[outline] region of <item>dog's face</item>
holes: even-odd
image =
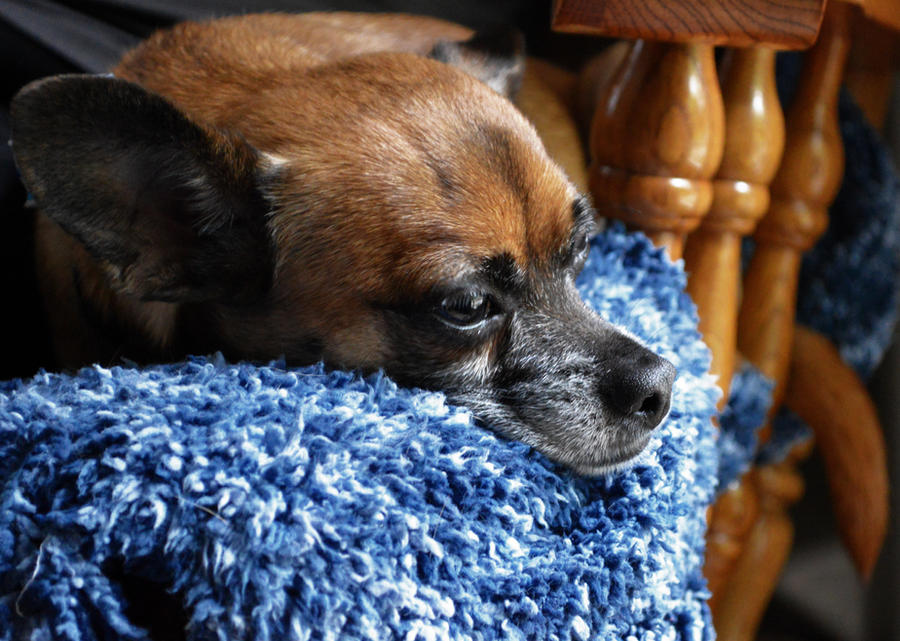
[[[83,245],[103,269],[111,287],[126,297],[174,303],[218,348],[238,357],[266,359],[283,355],[296,364],[323,359],[332,366],[385,371],[402,384],[443,390],[452,401],[468,405],[484,423],[583,473],[597,473],[637,455],[668,410],[675,369],[585,307],[573,283],[585,260],[595,213],[547,155],[534,129],[502,95],[446,64],[407,54],[381,54],[359,57],[311,71],[302,81],[271,89],[234,109],[240,133],[199,126],[171,103],[134,84],[113,78],[61,77],[26,87],[13,104],[13,146],[24,179],[41,209]]]

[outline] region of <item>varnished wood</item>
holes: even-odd
[[[798,247],[788,243],[771,243],[759,242],[744,281],[744,297],[739,315],[738,336],[739,350],[758,368],[776,383],[773,393],[773,405],[769,416],[781,405],[787,376],[797,296],[797,282],[802,257],[802,253]],[[795,204],[784,200],[781,205]]]
[[[698,307],[701,331],[713,354],[712,373],[716,374],[723,393],[723,404],[728,395],[735,357],[740,278],[741,237],[751,232],[770,206],[769,185],[779,165],[784,145],[784,120],[775,85],[775,53],[772,49],[755,48],[728,51],[722,62],[720,73],[725,106],[725,145],[722,163],[713,182],[713,202],[699,229],[689,237],[685,255],[686,267],[689,274],[688,290]]]
[[[708,528],[706,538],[706,557],[704,567],[704,572],[711,595],[709,602],[712,610],[716,612],[725,586],[734,574],[734,567],[742,555],[747,538],[759,516],[759,498],[754,484],[746,482],[738,484],[722,493],[707,515]]]
[[[793,540],[793,527],[786,509],[803,495],[804,482],[796,469],[796,460],[805,457],[808,450],[798,450],[782,463],[756,468],[747,474],[744,483],[755,488],[759,503],[759,513],[742,548],[742,552],[733,570],[731,582],[717,596],[713,611],[717,637],[721,641],[752,641],[764,609],[770,600],[783,566],[787,559]]]
[[[866,17],[896,31],[900,31],[900,0],[845,0],[861,6]]]
[[[689,239],[685,257],[693,274],[691,287],[701,309],[718,309],[741,289],[734,285],[740,236],[749,232],[766,206],[765,186],[771,177],[772,161],[754,160],[755,153],[777,153],[782,141],[763,128],[751,133],[751,120],[742,126],[747,136],[731,133],[731,104],[725,144],[734,143],[736,148],[725,152],[721,170],[711,182],[706,172],[687,169],[665,151],[683,149],[687,140],[708,151],[715,148],[689,126],[679,127],[680,137],[664,138],[661,113],[668,109],[691,113],[674,87],[682,83],[682,76],[660,68],[665,45],[636,42],[608,57],[597,76],[606,79],[590,98],[599,98],[591,136],[591,186],[603,214],[618,217],[649,232],[657,243],[668,243],[675,258],[685,232],[700,223]],[[741,312],[742,344],[762,370],[778,381],[777,397],[783,394],[793,333],[797,280],[802,253],[814,243],[827,223],[826,213],[843,173],[843,155],[837,131],[836,96],[846,50],[849,13],[846,7],[833,2],[819,43],[810,55],[788,123],[789,140],[785,157],[773,186],[766,219],[757,233],[757,252],[744,287],[751,292]],[[711,511],[706,571],[713,594],[711,602],[720,640],[737,641],[751,640],[791,547],[793,531],[786,509],[802,495],[803,484],[795,463],[808,454],[808,444],[794,450],[784,462],[753,470],[744,482],[725,494]],[[707,34],[673,25],[672,15],[698,7],[703,17],[722,8],[705,3],[609,2],[575,3],[567,0],[556,5],[557,26],[603,35],[669,41],[734,43],[733,34]],[[734,339],[728,324],[718,317],[719,327],[703,326],[715,354],[733,354]],[[733,364],[716,356],[716,369],[726,387]],[[669,13],[657,24],[648,7]],[[579,5],[591,15],[564,14]],[[623,60],[616,73],[610,74],[610,60]],[[817,25],[825,3],[817,3]],[[766,41],[749,37],[742,45]],[[751,86],[755,81],[746,75],[741,82]],[[722,78],[728,100],[728,74]],[[715,84],[704,78],[704,91]],[[774,50],[786,44],[772,43]],[[728,165],[744,161],[748,166]]]
[[[624,41],[618,41],[605,48],[602,52],[588,61],[579,73],[575,106],[577,120],[585,141],[589,140],[590,128],[598,102],[602,98],[631,48],[631,43]]]
[[[713,203],[700,228],[689,237],[685,254],[686,268],[689,274],[688,290],[698,307],[701,331],[713,354],[712,369],[723,392],[720,408],[727,399],[735,360],[740,274],[741,238],[753,230],[769,205],[769,185],[779,165],[784,144],[784,121],[775,85],[775,53],[772,49],[754,48],[728,51],[722,62],[720,73],[725,104],[725,149],[721,165],[714,181]],[[758,499],[755,486],[741,484],[723,493],[710,515],[704,573],[713,596],[710,604],[715,610],[719,594],[729,579],[758,513]]]
[[[795,332],[786,402],[789,408],[800,416],[813,430],[816,442],[825,464],[831,493],[832,504],[841,536],[860,574],[867,579],[871,575],[886,533],[888,517],[888,480],[885,445],[876,410],[863,384],[853,370],[847,366],[836,349],[824,336],[798,325]]]
[[[796,286],[802,252],[810,248],[827,226],[827,209],[837,192],[843,173],[843,150],[837,122],[837,97],[849,44],[848,33],[849,6],[835,2],[829,9],[821,40],[807,55],[796,97],[788,112],[786,145],[782,162],[772,185],[772,202],[756,233],[757,247],[744,283],[744,296],[739,319],[739,350],[765,374],[776,381],[774,396],[776,408],[782,399],[790,355],[796,299]]]
[[[816,38],[824,9],[824,0],[722,0],[715,2],[669,2],[665,0],[555,0],[553,8],[553,28],[559,31],[578,33],[590,33],[612,37],[672,42],[689,42],[742,47],[756,45],[765,45],[781,49],[797,49],[809,47]]]
[[[841,3],[830,4],[819,42],[807,55],[799,87],[787,119],[787,136],[784,157],[772,186],[772,202],[755,235],[758,244],[744,283],[744,294],[739,321],[739,346],[744,355],[775,382],[774,407],[780,406],[786,384],[793,341],[797,283],[802,252],[809,248],[827,226],[827,209],[838,188],[843,170],[843,151],[839,136],[836,110],[838,90],[848,47],[849,7]],[[792,544],[792,526],[786,510],[802,494],[802,481],[795,469],[796,461],[804,456],[808,448],[796,448],[784,462],[756,469],[743,480],[757,492],[761,514],[750,531],[730,581],[723,588],[713,613],[719,639],[726,641],[751,641]]]
[[[601,93],[591,127],[590,146],[591,156],[590,185],[599,214],[621,219],[630,225],[644,230],[659,244],[666,244],[673,258],[680,257],[685,235],[698,226],[712,202],[713,188],[710,180],[720,164],[723,148],[724,117],[722,99],[717,80],[712,47],[698,44],[675,45],[640,41],[632,43],[618,70]]]

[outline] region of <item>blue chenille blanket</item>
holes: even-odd
[[[150,367],[86,368],[74,375],[42,373],[30,380],[0,383],[0,640],[55,639],[70,641],[149,638],[168,622],[191,639],[404,639],[713,639],[702,574],[706,510],[716,489],[717,456],[712,422],[718,391],[707,371],[709,355],[697,332],[694,307],[684,291],[685,273],[640,236],[615,227],[597,238],[579,286],[586,299],[606,317],[627,327],[679,368],[670,416],[634,467],[599,480],[574,476],[524,445],[499,438],[436,393],[399,388],[385,376],[223,361],[215,356]]]

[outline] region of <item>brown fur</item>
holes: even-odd
[[[504,90],[517,85],[517,59],[483,46],[467,29],[429,18],[339,14],[255,15],[178,26],[155,35],[124,57],[111,79],[72,77],[39,82],[20,93],[13,104],[13,143],[24,179],[44,213],[38,221],[38,255],[58,353],[66,366],[127,356],[148,361],[222,349],[229,357],[263,360],[283,356],[295,364],[322,359],[331,366],[385,370],[402,383],[442,389],[498,429],[584,471],[596,471],[634,456],[666,411],[674,370],[585,308],[574,289],[574,276],[585,258],[592,211],[559,165],[549,156],[533,124],[487,83]],[[456,323],[451,311],[472,297],[491,301],[483,324]],[[577,151],[572,122],[565,120],[560,138]]]
[[[421,290],[471,258],[506,252],[522,264],[549,256],[563,244],[571,226],[571,188],[553,161],[524,149],[522,141],[540,150],[543,145],[526,119],[511,122],[505,101],[463,72],[430,76],[428,66],[446,66],[395,50],[425,53],[440,39],[466,39],[472,31],[449,23],[414,16],[335,14],[262,14],[202,23],[184,23],[158,33],[125,56],[113,73],[167,97],[194,120],[224,131],[237,131],[254,147],[277,158],[285,179],[273,197],[283,205],[273,219],[277,248],[291,247],[290,255],[278,255],[276,281],[266,304],[257,310],[219,310],[214,319],[237,358],[265,354],[294,356],[291,342],[295,326],[309,328],[314,335],[338,335],[325,359],[357,366],[376,366],[385,356],[375,320],[359,299],[388,303],[401,292]],[[116,296],[105,287],[102,272],[93,267],[79,243],[58,233],[38,234],[45,269],[57,274],[45,279],[53,290],[48,300],[66,298],[59,276],[73,262],[102,313],[144,333],[164,353],[173,352],[178,316],[171,305]],[[462,104],[477,101],[500,126],[496,131],[471,132],[467,121],[447,130],[447,100]],[[80,327],[75,342],[68,321],[55,323],[65,338],[56,342],[67,366],[86,361],[83,348],[91,328]],[[520,161],[509,167],[484,167],[495,155],[474,153],[461,157],[451,151],[461,144],[478,149],[509,145],[507,157]],[[449,171],[483,179],[462,185],[442,185],[441,161],[455,156],[465,164]],[[349,76],[355,79],[352,102],[340,100]],[[523,195],[529,199],[522,217],[506,215],[519,207]],[[347,209],[370,214],[370,221],[345,216]],[[343,255],[315,251],[314,247],[340,247]],[[306,221],[294,214],[315,209],[319,215]],[[410,104],[408,98],[414,85],[422,98]],[[398,181],[416,188],[397,191]],[[515,137],[503,134],[506,127],[514,129]]]

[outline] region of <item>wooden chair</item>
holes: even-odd
[[[739,353],[775,381],[773,412],[784,401],[812,425],[831,475],[833,492],[846,541],[863,576],[872,571],[886,527],[887,487],[883,444],[875,412],[861,383],[824,338],[794,324],[800,260],[828,226],[827,210],[841,182],[844,160],[835,108],[850,44],[850,27],[859,10],[846,3],[803,0],[787,3],[764,0],[737,3],[559,0],[554,5],[554,29],[629,39],[606,50],[581,83],[595,103],[590,139],[589,184],[600,212],[643,230],[675,258],[684,258],[689,277],[689,290],[698,307],[703,335],[713,353],[713,368],[726,397]],[[786,509],[803,494],[803,482],[795,466],[811,449],[801,445],[780,463],[755,468],[721,497],[710,515],[706,572],[712,594],[711,605],[719,638],[728,641],[751,639],[789,553],[793,529]],[[795,100],[785,118],[775,90],[775,51],[810,47]],[[900,1],[865,2],[865,13],[900,30]],[[742,283],[740,270],[741,238],[755,231],[756,251]],[[715,45],[728,47],[716,68]],[[847,447],[851,429],[855,448]]]

